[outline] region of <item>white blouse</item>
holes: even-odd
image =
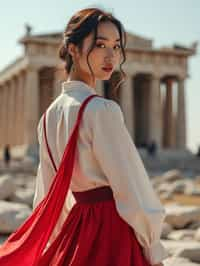
[[[123,114],[120,105],[112,100],[100,97],[93,97],[86,106],[83,114],[79,132],[77,147],[77,153],[69,192],[61,214],[49,242],[53,240],[61,227],[75,201],[71,191],[82,191],[108,185],[112,188],[117,210],[120,216],[134,229],[137,238],[143,248],[145,256],[152,265],[160,262],[169,256],[160,239],[162,227],[166,212],[154,190],[138,152],[125,124]],[[81,104],[85,98],[92,94],[98,94],[95,89],[80,81],[66,81],[62,83],[62,91],[47,109],[47,138],[57,169],[60,162],[71,131],[74,125]],[[47,193],[55,173],[45,145],[42,122],[42,117],[38,125],[38,135],[40,160],[37,173],[35,192],[33,203],[33,209],[40,202]]]

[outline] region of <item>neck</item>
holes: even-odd
[[[74,72],[73,72],[68,75],[68,79],[69,81],[76,80],[84,82],[89,86],[95,89],[96,85],[96,79],[93,79],[90,75],[89,77],[86,75],[85,74],[83,78],[83,75],[80,75]]]

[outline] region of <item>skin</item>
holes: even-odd
[[[82,51],[79,51],[78,47],[71,43],[69,45],[68,50],[72,57],[73,58],[74,66],[73,70],[69,73],[68,80],[78,80],[82,81],[86,83],[91,87],[95,88],[97,80],[109,80],[113,72],[118,67],[122,57],[122,55],[119,38],[120,38],[119,33],[117,27],[113,23],[109,22],[102,22],[98,25],[97,32],[97,36],[96,45],[90,54],[88,59],[93,72],[95,77],[94,80],[87,63],[87,54],[92,44],[93,36],[93,32],[91,33],[84,39],[83,44]],[[110,63],[113,65],[113,71],[108,73],[102,70],[102,66],[103,67]],[[98,37],[104,37],[102,39]]]

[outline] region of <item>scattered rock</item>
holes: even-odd
[[[175,240],[192,240],[194,239],[195,231],[196,230],[186,229],[182,229],[180,230],[174,230],[169,233],[167,237],[168,239]]]
[[[2,200],[7,198],[14,194],[15,190],[15,188],[16,188],[14,183],[13,180],[12,176],[7,174],[8,175],[1,175],[0,178],[0,200]]]
[[[199,242],[194,240],[190,241],[182,241],[166,240],[162,240],[162,242],[164,246],[170,255],[170,256],[174,256],[183,257],[193,262],[198,263],[200,262],[200,246]],[[174,266],[174,265],[176,266],[176,264],[172,265]]]
[[[192,222],[200,221],[200,207],[196,206],[184,206],[177,204],[166,204],[165,208],[166,210],[166,216],[165,221],[170,224],[175,228],[180,229],[184,228],[184,227]]]
[[[30,206],[31,208],[32,206],[34,194],[34,190],[32,188],[28,188],[24,189],[23,188],[16,190],[16,191],[12,197],[9,199],[13,202],[24,203]]]
[[[191,223],[186,227],[189,229],[193,229],[194,230],[199,228],[200,226],[200,221],[195,221]]]
[[[165,182],[173,182],[178,180],[182,180],[183,178],[183,177],[180,171],[175,169],[176,170],[172,170],[165,172],[162,176],[162,181]]]
[[[164,266],[199,266],[199,264],[191,262],[191,261],[185,258],[177,257],[171,257],[173,258],[168,258],[165,260],[164,261]]]
[[[200,226],[197,231],[195,233],[194,239],[198,241],[200,241]]]
[[[0,235],[0,245],[7,239],[9,235]]]
[[[0,201],[0,233],[11,233],[17,229],[26,219],[31,213],[31,209],[26,205],[21,203],[16,203],[4,201]]]
[[[200,176],[197,176],[194,178],[194,182],[198,184],[200,184]]]
[[[169,234],[173,229],[171,225],[165,222],[163,224],[161,238],[163,239],[167,239],[167,237]]]

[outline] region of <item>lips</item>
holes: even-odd
[[[113,70],[113,66],[111,65],[107,65],[102,68],[102,69],[107,72],[111,72]]]

